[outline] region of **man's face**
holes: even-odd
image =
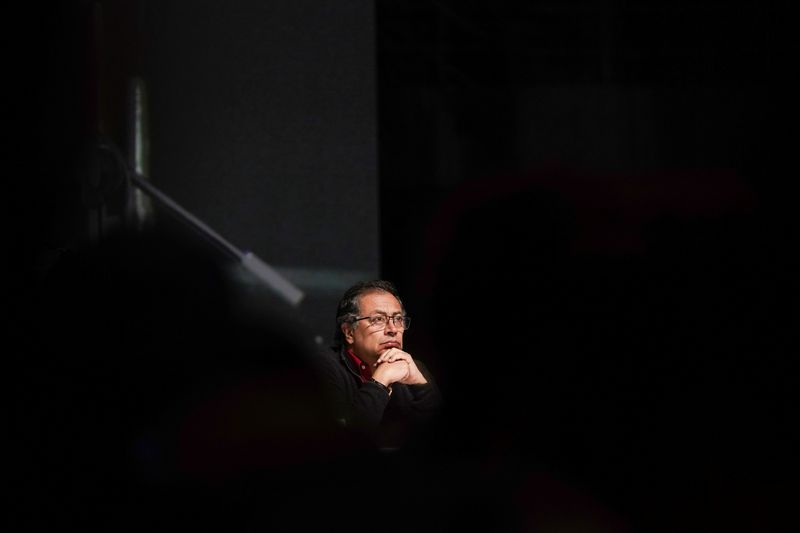
[[[382,352],[393,347],[402,349],[403,343],[403,330],[396,327],[391,320],[386,322],[385,328],[370,325],[370,320],[361,320],[350,324],[343,325],[343,331],[347,345],[363,361],[373,365]],[[359,305],[359,316],[363,317],[370,316],[383,315],[390,317],[404,314],[399,300],[389,293],[381,291],[374,291],[361,295]]]

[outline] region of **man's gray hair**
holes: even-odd
[[[360,299],[362,295],[372,292],[386,292],[394,296],[400,302],[401,308],[403,305],[396,287],[391,282],[384,280],[372,280],[357,283],[346,290],[339,303],[337,308],[336,319],[336,328],[334,332],[333,341],[331,348],[335,351],[340,351],[344,343],[344,335],[342,331],[342,324],[351,323],[359,316],[360,310]]]

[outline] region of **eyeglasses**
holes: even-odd
[[[394,327],[400,330],[405,330],[409,329],[410,323],[410,317],[403,315],[390,316],[382,315],[372,315],[374,316],[357,317],[353,320],[356,321],[367,320],[370,327],[374,327],[376,329],[384,329],[388,324],[390,320]]]

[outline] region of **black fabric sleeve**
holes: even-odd
[[[390,397],[387,391],[374,382],[360,383],[360,379],[351,374],[340,359],[340,355],[335,353],[321,354],[318,367],[331,404],[332,411],[338,422],[345,427],[355,429],[369,433],[376,431],[379,426]]]
[[[407,387],[411,398],[409,407],[415,414],[418,418],[426,420],[435,415],[441,410],[442,404],[442,397],[439,388],[430,372],[424,364],[420,361],[415,359],[415,363],[420,371],[428,382],[427,384],[408,385]]]

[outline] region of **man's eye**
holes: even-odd
[[[375,325],[381,325],[385,324],[386,320],[386,317],[381,316],[377,316],[372,319],[372,324]]]

